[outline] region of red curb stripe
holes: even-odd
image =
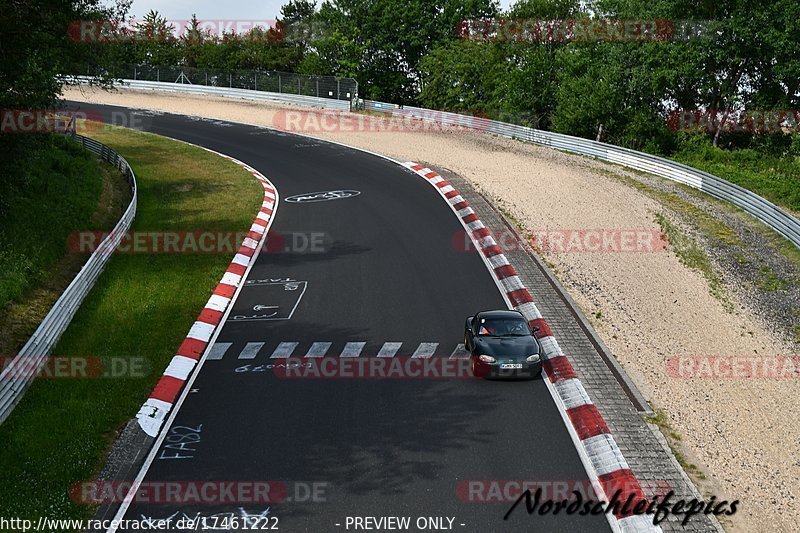
[[[477,220],[478,220],[478,218],[476,214],[472,213],[472,214],[465,215],[462,219],[466,224],[468,224]]]
[[[477,240],[490,236],[490,232],[487,228],[483,227],[485,228],[479,228],[472,232],[476,239]]]
[[[620,491],[615,517],[619,519],[632,516],[632,510],[639,499],[645,498],[640,484],[630,469],[621,469],[601,475],[587,466],[588,473],[597,477],[607,501],[613,498],[615,492]],[[581,446],[585,447],[584,440],[602,434],[612,434],[595,406],[590,404],[566,410]],[[567,379],[577,379],[576,372],[566,357],[562,355],[543,361],[543,367],[550,380],[555,382]],[[514,307],[533,302],[531,294],[525,288],[508,292],[506,296]],[[537,338],[552,336],[552,332],[545,320],[540,318],[528,321],[531,326],[539,329],[536,333]],[[494,268],[493,273],[498,281],[516,274],[515,270],[508,265]],[[502,248],[496,244],[484,247],[481,251],[487,258],[502,254]],[[472,232],[475,241],[490,236],[488,229],[481,228]],[[633,503],[627,513],[621,513],[628,496],[632,496]],[[454,207],[456,213],[469,205],[466,201],[459,201]],[[465,225],[480,219],[468,215],[461,218]],[[458,195],[455,189],[443,195],[448,199]],[[441,188],[447,184],[439,182],[435,184],[441,193]],[[412,164],[412,170],[422,169],[422,165]]]
[[[440,188],[444,188],[446,186],[450,185],[449,181],[443,180],[435,184],[436,186]]]
[[[258,218],[255,218],[253,224],[265,227],[267,226],[268,222],[262,219]]]
[[[458,196],[458,192],[455,190],[453,190],[446,193],[445,192],[445,197],[448,199]]]
[[[494,273],[496,274],[497,278],[501,280],[510,277],[518,275],[514,267],[509,264],[509,265],[500,266],[494,269]]]
[[[503,251],[501,247],[497,245],[493,245],[485,247],[481,251],[487,258],[503,254]]]
[[[577,376],[572,366],[566,356],[559,356],[543,360],[543,368],[550,379],[553,383],[567,379],[577,378]]]
[[[208,342],[197,339],[187,337],[183,342],[175,354],[198,360],[201,356],[207,345]]]
[[[618,512],[613,513],[618,518],[622,518],[633,515],[632,510],[636,502],[642,499],[646,499],[640,484],[630,469],[623,469],[599,476],[600,483],[608,499],[612,498],[616,491],[620,491]],[[624,514],[621,512],[625,502],[631,494],[633,498],[634,505],[630,506],[629,512]]]
[[[611,432],[594,404],[587,404],[569,409],[566,411],[575,428],[580,440],[582,440],[602,434],[608,434]]]
[[[210,324],[217,326],[219,323],[223,315],[223,312],[208,308],[204,308],[198,317],[198,321]]]
[[[255,253],[255,249],[247,246],[242,245],[237,252],[239,254],[244,255],[248,257],[252,257]]]
[[[537,327],[540,329],[536,333],[537,338],[542,338],[546,337],[553,336],[552,332],[549,326],[543,318],[538,319],[534,319],[529,322],[531,328]]]
[[[250,231],[247,235],[247,238],[249,238],[256,241],[260,241],[262,236],[262,234],[260,234],[254,231]]]
[[[243,276],[247,268],[243,265],[237,264],[238,263],[231,263],[225,272],[230,273],[240,276]]]
[[[213,294],[221,296],[228,298],[232,298],[236,290],[235,286],[223,283],[219,283],[215,289]]]
[[[524,289],[518,289],[514,291],[508,292],[507,295],[513,306],[515,307],[525,303],[532,303],[533,299],[528,290],[523,288]]]
[[[173,404],[184,383],[184,381],[171,376],[163,375],[150,395],[151,398],[163,401],[168,403]]]

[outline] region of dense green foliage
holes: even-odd
[[[14,2],[11,19],[3,18],[0,78],[0,100],[13,100],[12,108],[40,103],[55,94],[54,74],[68,64],[73,72],[110,70],[121,64],[143,67],[158,65],[234,70],[244,69],[271,70],[352,77],[359,81],[360,97],[477,114],[666,155],[717,153],[697,148],[706,142],[726,150],[752,150],[726,156],[734,160],[752,153],[782,161],[776,168],[794,169],[800,154],[797,130],[768,132],[730,132],[718,127],[688,135],[669,128],[668,118],[680,110],[783,110],[800,108],[800,3],[795,0],[601,0],[517,0],[506,10],[493,0],[288,0],[274,28],[212,35],[194,15],[187,31],[177,31],[161,14],[151,11],[141,22],[120,28],[115,42],[75,43],[65,37],[67,21],[83,18],[125,19],[126,2],[102,11],[93,0],[55,3],[41,22],[33,1]],[[673,23],[680,36],[663,39],[573,39],[554,36],[533,40],[494,39],[470,40],[459,34],[465,19],[499,19],[525,20],[645,19]],[[781,191],[797,188],[796,171],[780,170]],[[27,23],[34,24],[34,40],[20,29]],[[27,57],[21,69],[12,58]],[[698,25],[696,31],[681,21]]]
[[[196,17],[188,31],[167,39],[143,39],[111,46],[116,64],[181,65],[219,69],[267,69],[357,78],[362,97],[449,110],[471,112],[579,136],[594,138],[654,153],[670,154],[679,149],[680,137],[666,125],[670,113],[685,109],[742,110],[797,109],[800,105],[800,5],[796,0],[772,0],[756,3],[745,0],[600,0],[589,3],[578,0],[519,0],[504,12],[495,0],[325,0],[319,5],[310,0],[290,0],[282,9],[276,28],[218,37],[199,31]],[[638,41],[546,38],[530,42],[502,39],[468,40],[459,35],[461,20],[482,18],[587,20],[591,17],[671,21],[680,37]],[[729,148],[748,148],[777,155],[797,154],[789,134],[753,134],[702,132],[713,144]],[[168,21],[152,11],[137,30],[144,35],[171,35]],[[693,33],[681,22],[703,24]]]
[[[40,282],[50,269],[67,251],[67,238],[70,232],[86,229],[99,200],[102,181],[98,162],[77,144],[62,138],[46,137],[32,144],[23,163],[7,169],[15,180],[0,183],[0,283],[0,308],[23,295],[26,290]]]

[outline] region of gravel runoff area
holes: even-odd
[[[739,297],[739,286],[725,287],[725,297],[714,295],[704,274],[683,264],[670,246],[650,252],[592,251],[582,246],[561,252],[551,249],[544,257],[653,407],[662,414],[680,440],[680,452],[708,478],[698,483],[705,493],[742,500],[740,512],[723,524],[735,531],[800,531],[800,415],[795,407],[800,401],[797,378],[754,378],[688,377],[682,370],[714,371],[714,367],[670,365],[667,361],[686,363],[687,357],[720,357],[764,355],[790,356],[796,348],[789,333],[767,321],[747,297]],[[379,152],[400,160],[429,161],[465,177],[523,228],[552,236],[565,235],[567,240],[594,230],[662,231],[657,218],[666,217],[682,228],[683,223],[663,201],[618,176],[628,174],[615,166],[537,146],[470,131],[360,131],[350,123],[323,132],[317,121],[298,121],[308,134]],[[84,88],[65,89],[64,98],[278,127],[288,124],[286,110],[304,110],[231,99],[136,91],[108,92]]]

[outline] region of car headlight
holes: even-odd
[[[541,359],[540,358],[539,354],[534,354],[527,357],[526,361],[529,362],[537,362]]]
[[[479,355],[479,360],[486,363],[494,363],[496,362],[495,358],[492,357],[487,355]]]

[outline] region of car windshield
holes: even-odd
[[[521,318],[486,318],[481,320],[478,329],[478,335],[483,336],[513,336],[530,335],[530,331],[525,320]]]

